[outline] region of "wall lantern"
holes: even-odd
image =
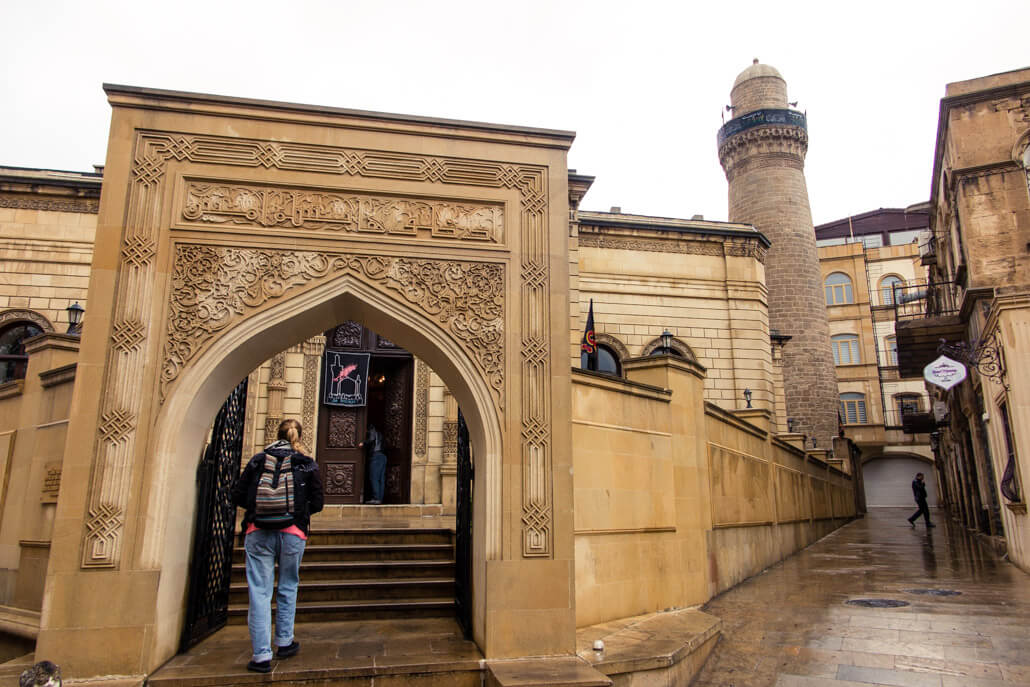
[[[67,313],[68,313],[69,325],[67,332],[69,334],[75,334],[79,332],[85,310],[77,301],[65,308]]]
[[[665,354],[671,353],[672,349],[671,342],[672,344],[673,335],[666,327],[660,337],[663,350]]]
[[[752,396],[752,392],[749,388],[745,388],[743,395],[745,399],[746,403],[746,408],[752,408],[752,401],[751,403]]]

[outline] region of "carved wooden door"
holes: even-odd
[[[413,363],[411,354],[355,322],[347,321],[326,333],[326,347],[371,354],[366,406],[353,408],[320,404],[317,459],[321,469],[327,504],[357,504],[369,499],[365,451],[357,445],[365,439],[368,422],[374,423],[385,436],[387,457],[385,503],[409,503],[410,497],[411,426]]]
[[[388,356],[376,355],[372,360],[369,384],[368,421],[374,424],[383,434],[385,441],[385,452],[387,456],[384,503],[401,504],[410,502],[410,484],[413,362],[411,356]]]

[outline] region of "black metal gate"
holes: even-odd
[[[458,416],[457,449],[456,522],[455,561],[455,594],[457,617],[467,639],[472,635],[472,502],[474,474],[468,430],[463,416],[459,408]]]
[[[236,509],[231,503],[231,494],[240,474],[243,433],[248,379],[244,379],[231,393],[215,418],[211,440],[197,469],[197,513],[190,573],[186,618],[179,649],[184,651],[224,626],[227,620],[229,591]]]

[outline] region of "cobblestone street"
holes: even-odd
[[[934,510],[936,529],[911,528],[905,520],[912,510],[875,508],[869,515],[844,527],[805,550],[711,601],[704,610],[724,620],[723,637],[694,684],[698,687],[868,687],[872,684],[911,687],[1011,687],[1030,683],[1030,575],[982,550],[972,537],[946,520],[944,513]],[[874,607],[853,604],[861,600],[880,600],[894,606]]]

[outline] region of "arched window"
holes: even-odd
[[[43,333],[43,329],[31,322],[19,321],[0,329],[0,383],[24,378],[28,360],[23,343],[27,339]]]
[[[896,290],[904,286],[904,282],[900,277],[893,275],[889,275],[882,278],[880,282],[880,301],[881,305],[889,306],[897,304],[898,291]]]
[[[836,365],[853,365],[860,364],[859,339],[858,334],[839,334],[831,337],[834,357]]]
[[[851,392],[840,394],[840,406],[841,416],[845,424],[863,424],[867,423],[867,419],[865,398],[865,394]]]
[[[652,351],[648,354],[649,356],[668,355],[683,357],[681,352],[672,347],[659,346]]]
[[[884,338],[885,346],[885,362],[887,366],[894,367],[898,366],[898,349],[896,336],[892,335]]]
[[[602,344],[598,344],[597,367],[596,371],[617,376],[621,376],[621,366],[618,356],[612,348]],[[585,352],[581,352],[581,369],[588,369],[588,354]]]
[[[836,272],[827,276],[824,284],[827,305],[849,304],[854,302],[852,282],[849,276],[840,272]]]

